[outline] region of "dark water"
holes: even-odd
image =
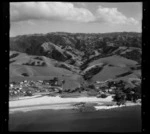
[[[60,132],[67,131],[75,131],[96,132],[141,132],[141,124],[142,126],[141,119],[141,107],[139,106],[132,106],[128,107],[125,107],[113,109],[97,111],[93,112],[78,112],[70,110],[41,110],[26,112],[19,112],[12,114],[10,114],[9,119],[9,131],[26,131],[24,132],[31,131],[62,131]]]

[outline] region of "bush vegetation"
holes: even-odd
[[[136,100],[141,98],[141,85],[137,85],[139,86],[125,88],[125,83],[122,81],[118,82],[116,85],[117,89],[115,91],[114,101],[116,101],[118,105],[126,103],[124,102],[126,101],[131,101],[136,102]]]

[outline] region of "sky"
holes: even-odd
[[[118,3],[102,2],[10,2],[10,37],[13,37],[19,35],[39,33],[59,32],[82,33],[96,33],[117,32],[142,32],[142,2],[116,2]]]

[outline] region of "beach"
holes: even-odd
[[[17,111],[28,111],[40,109],[69,109],[74,108],[70,105],[72,104],[81,102],[92,103],[97,103],[101,104],[105,102],[106,103],[112,103],[112,97],[110,96],[104,99],[100,98],[92,97],[86,97],[70,98],[62,98],[58,96],[54,97],[48,96],[35,96],[33,97],[24,97],[24,99],[22,99],[14,101],[9,101],[9,112],[11,113]]]
[[[54,97],[48,96],[41,96],[37,95],[39,96],[25,97],[23,97],[18,100],[13,101],[9,101],[9,113],[13,113],[18,111],[22,111],[23,112],[36,110],[47,109],[59,110],[62,109],[72,109],[74,108],[73,104],[84,102],[85,103],[95,103],[98,105],[94,106],[96,110],[104,109],[108,109],[120,107],[126,106],[139,105],[141,104],[139,103],[133,103],[129,102],[124,105],[117,106],[113,100],[112,96],[108,96],[107,98],[87,97],[68,98],[62,98],[58,96]]]

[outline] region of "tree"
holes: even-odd
[[[53,80],[54,83],[52,84],[57,85],[58,83],[57,84],[58,80],[58,77],[54,77]]]
[[[43,62],[42,61],[41,66],[45,66],[46,64],[47,63]]]
[[[58,77],[54,77],[53,79],[54,81],[58,81]]]
[[[35,65],[35,61],[33,61],[33,63],[32,61],[30,65],[33,66]]]
[[[119,90],[117,90],[114,97],[114,101],[116,101],[118,106],[119,105],[120,105],[125,103],[126,99],[126,94],[123,92]]]
[[[136,91],[133,95],[133,102],[136,102],[136,99],[137,101],[140,97],[141,99],[141,94],[137,92]]]
[[[108,96],[105,94],[101,94],[100,97],[102,98],[106,98]]]
[[[23,76],[30,76],[26,73],[22,73]]]
[[[117,84],[118,87],[124,87],[125,85],[124,81],[122,80],[120,80]]]
[[[30,91],[26,91],[26,95],[28,96],[32,96],[32,92]]]
[[[114,85],[114,82],[112,81],[108,81],[108,84],[107,84],[109,88]]]
[[[61,81],[62,85],[62,90],[63,88],[64,83],[65,85],[65,80],[63,80]]]
[[[66,83],[65,82],[65,80],[62,80],[62,84]]]
[[[94,84],[90,84],[88,87],[92,89],[96,89],[95,88]]]

